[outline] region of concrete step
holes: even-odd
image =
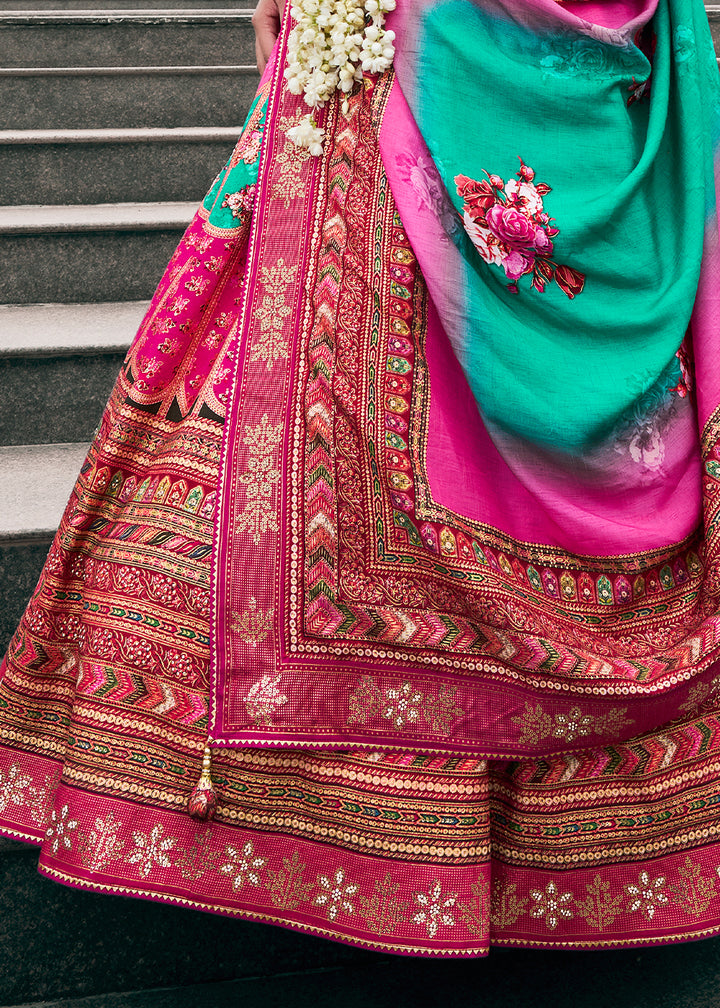
[[[375,1008],[399,1008],[408,1002],[395,1000],[402,981],[393,983],[394,974],[399,971],[404,977],[411,972],[408,966],[384,962],[371,966],[328,969],[292,974],[283,973],[272,977],[256,977],[239,980],[191,985],[187,987],[167,987],[101,995],[85,998],[73,998],[20,1005],[16,1008],[197,1008],[200,1004],[213,1008],[284,1008],[303,1008],[312,1004],[316,1008],[365,1008],[369,1003]],[[391,989],[384,989],[385,979],[390,979]],[[416,1006],[430,1003],[414,1000]],[[367,993],[375,992],[369,1002]]]
[[[706,9],[716,50],[720,49],[720,4],[706,4]]]
[[[515,949],[494,949],[488,959],[446,961],[377,956],[370,962],[296,973],[281,972],[247,979],[66,1000],[20,1005],[16,1008],[196,1008],[202,1004],[211,1008],[343,1008],[442,1008],[460,1003],[485,1008],[505,1008],[509,1003],[518,1008],[574,1008],[579,1003],[585,1008],[607,1008],[611,1003],[634,1008],[716,1008],[717,1000],[710,985],[717,981],[717,947],[712,940],[692,946],[668,946],[671,964],[666,965],[661,955],[666,949],[606,951],[600,955],[589,951],[568,953],[560,951],[541,952]],[[699,991],[693,990],[693,980],[683,965],[682,954],[686,947],[695,967],[700,967]],[[634,986],[632,978],[633,965],[652,971],[646,983]],[[616,995],[612,1002],[605,992],[610,986]],[[583,983],[586,975],[593,976],[593,984]],[[583,989],[582,999],[577,999],[577,985]]]
[[[89,446],[84,443],[66,443],[62,444],[22,445],[0,447],[0,470],[4,478],[4,489],[0,504],[0,541],[48,541],[58,524]]]
[[[0,444],[4,446],[90,439],[112,388],[128,347],[147,308],[147,302],[100,304],[0,306],[0,385],[3,389],[3,406],[0,412]]]
[[[32,130],[0,132],[0,157],[3,167],[0,177],[0,205],[40,203],[98,203],[134,201],[201,200],[219,169],[226,162],[239,134],[239,127],[210,127],[167,129]]]
[[[54,531],[57,526],[85,456],[87,444],[0,447],[0,472],[3,482],[3,491],[0,501],[0,654],[4,652],[36,583]]]
[[[148,301],[87,304],[56,304],[0,305],[0,364],[15,359],[57,357],[86,357],[101,354],[124,354],[148,307]],[[77,361],[78,365],[85,366],[85,362]],[[0,439],[0,444],[10,443]]]
[[[16,539],[4,539],[0,535],[0,655],[4,654],[27,603],[36,585],[50,545],[50,537],[24,540]],[[0,874],[2,869],[2,857],[0,857]],[[0,977],[0,992],[3,984]]]
[[[95,429],[123,361],[124,353],[107,353],[89,357],[81,363],[76,358],[65,356],[53,359],[49,357],[0,359],[0,379],[3,383],[3,406],[0,415],[0,444],[17,445],[25,443],[40,444],[54,438],[90,437]]]
[[[204,8],[179,11],[162,8],[138,12],[119,9],[102,11],[0,11],[0,67],[46,67],[173,65],[201,65],[215,62],[220,54],[233,64],[253,64],[255,59],[251,12]]]
[[[101,205],[0,207],[0,260],[4,265],[0,278],[0,304],[70,303],[139,300],[151,297],[172,252],[197,208],[193,202],[170,203],[128,203]]]
[[[239,126],[254,96],[259,78],[254,64],[226,64],[209,66],[94,66],[67,68],[45,67],[0,68],[0,130],[64,129],[213,126]]]

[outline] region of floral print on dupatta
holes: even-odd
[[[570,300],[584,289],[585,275],[566,265],[559,265],[553,261],[554,239],[559,233],[543,204],[543,197],[552,190],[547,184],[534,182],[535,172],[520,159],[521,166],[516,178],[506,182],[496,174],[487,174],[487,179],[477,181],[461,174],[455,177],[456,190],[464,203],[462,211],[465,230],[484,261],[502,267],[509,281],[508,290],[518,294],[518,280],[525,275],[532,275],[532,288],[542,293],[547,283],[555,281]]]

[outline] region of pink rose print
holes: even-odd
[[[459,174],[455,179],[457,191],[464,203],[462,213],[465,230],[484,261],[502,267],[509,282],[508,290],[516,294],[519,290],[517,281],[523,276],[532,275],[531,287],[542,293],[546,285],[554,280],[570,300],[583,291],[586,275],[566,265],[559,265],[551,259],[554,251],[554,238],[560,233],[543,207],[543,197],[552,190],[545,183],[535,183],[535,171],[520,160],[521,166],[516,178],[505,182],[500,176],[487,173],[487,180],[475,180]]]
[[[256,130],[246,136],[239,149],[238,153],[246,164],[254,164],[258,159],[261,147],[262,135],[260,131]]]
[[[249,220],[252,214],[255,189],[255,185],[251,185],[235,193],[225,193],[221,208],[229,208],[233,217],[239,219],[242,224]]]
[[[519,279],[523,275],[531,271],[533,264],[533,257],[527,254],[519,251],[514,251],[505,257],[502,264],[509,279],[514,281]]]
[[[514,249],[530,249],[534,248],[536,226],[532,220],[525,214],[513,208],[496,203],[487,211],[486,218],[488,225],[499,240]]]

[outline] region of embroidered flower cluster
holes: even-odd
[[[551,191],[551,186],[535,182],[535,171],[520,160],[521,166],[516,179],[506,181],[494,174],[487,174],[487,179],[478,181],[462,175],[455,177],[456,189],[464,204],[462,213],[465,229],[484,261],[502,267],[509,282],[508,290],[518,293],[518,280],[525,275],[532,275],[532,288],[542,293],[547,283],[554,280],[570,300],[583,291],[585,275],[566,265],[559,265],[551,258],[554,252],[554,238],[560,233],[543,207],[543,197]]]
[[[303,94],[305,103],[313,109],[321,108],[338,89],[344,94],[343,113],[348,111],[348,94],[365,73],[383,73],[392,65],[395,33],[384,28],[384,15],[396,7],[396,0],[296,0],[289,12],[296,23],[289,35],[287,65],[284,73],[289,91],[297,95]],[[299,147],[307,148],[312,156],[320,156],[325,131],[317,126],[312,112],[287,131],[288,138]]]

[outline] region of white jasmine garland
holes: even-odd
[[[384,15],[395,8],[397,0],[296,0],[289,11],[295,23],[288,40],[287,64],[284,74],[289,92],[296,95],[303,94],[305,103],[312,109],[322,108],[337,89],[347,96],[357,82],[362,80],[363,73],[384,73],[393,63],[395,33],[384,29]],[[317,126],[312,111],[286,133],[288,138],[298,146],[307,148],[313,156],[320,156],[325,131]],[[348,99],[344,97],[342,107],[344,113],[348,112]]]
[[[314,118],[309,114],[301,119],[298,124],[288,129],[286,136],[297,146],[307,148],[312,156],[320,156],[322,153],[322,146],[324,138],[324,129],[316,126]]]

